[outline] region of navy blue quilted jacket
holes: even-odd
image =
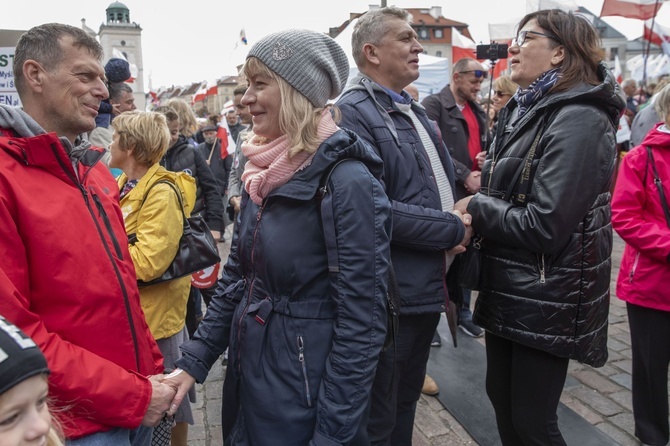
[[[346,445],[356,432],[367,404],[379,354],[386,336],[386,296],[389,259],[390,204],[378,179],[382,169],[381,161],[368,146],[353,133],[341,129],[321,144],[310,166],[297,172],[288,183],[276,189],[258,206],[243,191],[240,223],[218,292],[193,339],[182,346],[184,357],[176,363],[202,383],[209,369],[226,347],[230,347],[223,399],[223,429],[233,445]],[[321,178],[328,168],[343,157],[356,159],[340,164],[333,172],[324,204],[332,208],[336,235],[334,239],[325,239],[319,201],[315,197]],[[338,248],[337,270],[329,273],[326,242],[334,242]]]

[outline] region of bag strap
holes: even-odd
[[[662,182],[658,174],[657,168],[653,156],[652,150],[650,146],[646,146],[646,150],[648,155],[648,160],[651,164],[654,177],[654,182],[658,190],[660,196],[661,204],[663,208],[667,225],[670,229],[670,212],[664,190],[662,184]]]
[[[501,198],[504,200],[508,200],[512,198],[512,194],[520,178],[519,188],[520,193],[516,194],[515,200],[523,204],[530,189],[530,181],[532,165],[537,153],[537,146],[544,132],[544,118],[541,122],[541,127],[538,131],[523,161],[509,184],[504,196]]]
[[[181,213],[182,211],[184,231],[191,228],[187,218],[185,214],[184,207],[180,191],[175,184],[167,180],[159,180],[150,186],[145,193],[140,208],[142,207],[147,198],[150,191],[155,185],[160,184],[166,184],[172,188],[175,192],[177,196],[179,202]]]

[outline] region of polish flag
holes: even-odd
[[[635,19],[646,20],[655,17],[662,4],[666,0],[604,0],[600,16],[618,16]]]
[[[653,20],[646,20],[644,23],[644,33],[643,37],[644,39],[662,47],[665,54],[670,54],[670,28],[665,27]]]
[[[216,96],[218,93],[218,87],[215,83],[213,86],[207,88],[206,93],[206,95],[207,97],[212,96]]]
[[[474,58],[476,54],[476,46],[475,42],[461,34],[455,27],[452,27],[452,64],[456,63],[458,60],[466,58]]]
[[[621,64],[618,55],[615,55],[615,60],[613,74],[615,76],[616,80],[619,84],[621,84],[623,80],[623,74]]]
[[[206,82],[200,85],[202,86],[196,91],[196,92],[193,97],[193,103],[200,102],[204,100],[207,94]]]

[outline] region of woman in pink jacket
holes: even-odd
[[[612,225],[626,243],[617,283],[617,296],[626,301],[630,327],[633,361],[633,405],[635,424],[635,434],[644,445],[665,445],[669,442],[667,377],[670,360],[670,254],[670,215],[666,218],[663,201],[655,180],[657,171],[665,196],[670,198],[670,97],[670,85],[660,92],[655,102],[656,111],[664,122],[658,124],[647,135],[641,145],[631,150],[623,160],[612,202]],[[650,150],[653,155],[653,160],[649,155]]]

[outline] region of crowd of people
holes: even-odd
[[[82,29],[60,24],[38,25],[21,36],[14,55],[14,75],[23,108],[0,107],[0,446],[187,445],[195,383],[203,383],[213,365],[225,354],[226,368],[221,411],[222,435],[227,445],[411,445],[419,394],[440,391],[425,370],[432,346],[441,345],[437,325],[445,312],[453,333],[485,338],[486,386],[503,446],[565,445],[556,415],[570,359],[599,368],[606,363],[613,229],[627,242],[617,282],[617,296],[626,301],[631,331],[635,433],[643,444],[659,446],[669,443],[667,374],[670,361],[670,300],[663,286],[670,277],[670,188],[670,86],[661,82],[648,102],[628,79],[620,86],[605,64],[597,30],[584,17],[554,9],[526,14],[509,49],[511,74],[492,80],[493,100],[485,104],[480,91],[489,73],[475,58],[456,61],[448,86],[419,103],[412,84],[419,76],[420,42],[405,9],[386,7],[367,12],[356,22],[351,44],[359,74],[348,83],[350,65],[343,49],[326,34],[296,29],[269,34],[250,48],[233,101],[200,127],[189,103],[174,99],[152,111],[136,111],[123,62],[112,58],[104,67],[102,46]],[[227,225],[233,224],[231,247],[215,286],[195,288],[189,276],[164,279],[184,236],[186,216],[203,215],[215,240],[224,241]],[[621,143],[620,119],[643,136],[636,148]]]

